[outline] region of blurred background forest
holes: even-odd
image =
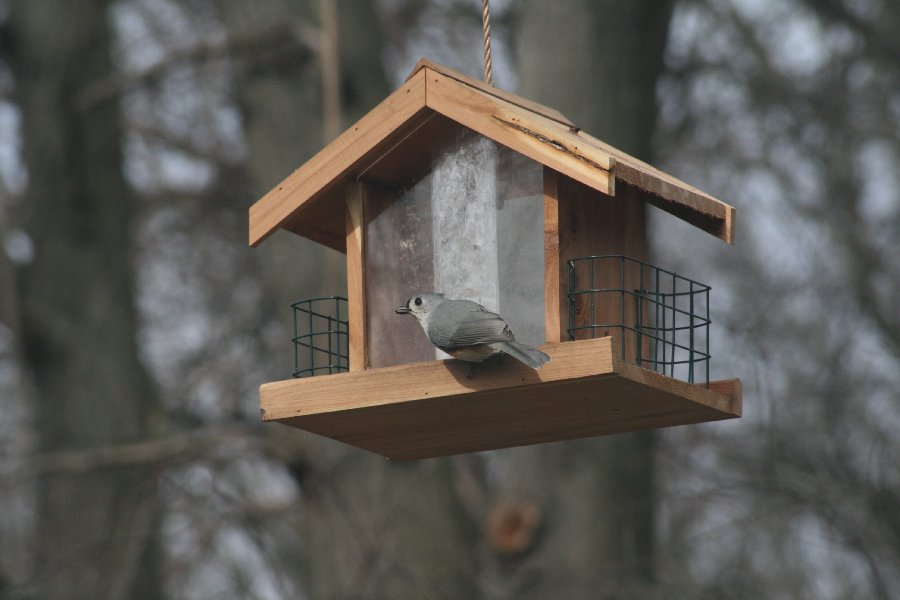
[[[389,93],[423,56],[477,77],[482,71],[480,3],[476,0],[91,0],[0,0],[0,598],[9,598],[317,598],[636,598],[831,599],[900,598],[900,103],[900,3],[890,0],[692,0],[590,1],[493,0],[494,84],[557,108],[590,133],[738,207],[737,246],[729,247],[653,210],[650,231],[656,263],[713,286],[713,378],[742,377],[746,415],[738,421],[408,463],[393,463],[329,440],[259,421],[256,386],[291,374],[290,302],[345,289],[342,257],[282,231],[256,251],[246,248],[248,206]]]

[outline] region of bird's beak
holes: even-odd
[[[394,310],[398,314],[408,314],[410,313],[410,309],[408,307],[404,305],[399,307]]]

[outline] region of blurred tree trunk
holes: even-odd
[[[322,31],[322,38],[306,55],[283,61],[256,62],[245,65],[237,82],[236,96],[244,117],[244,131],[248,147],[247,168],[255,201],[322,148],[333,131],[327,131],[323,124],[326,115],[334,122],[335,107],[323,107],[323,81],[337,75],[343,121],[330,124],[338,127],[338,133],[381,101],[390,91],[380,60],[380,53],[384,40],[374,2],[337,1],[337,63],[321,59],[334,39],[325,39],[331,28],[321,26],[320,11],[324,3],[319,0],[264,1],[249,3],[238,0],[218,0],[217,5],[231,36],[239,36],[267,30],[286,24],[289,31]],[[277,300],[288,315],[290,303],[305,297],[346,293],[345,261],[342,254],[295,235],[278,232],[254,251],[265,266],[266,286],[278,294]],[[330,72],[323,74],[323,63],[330,67]]]
[[[145,436],[147,416],[156,399],[153,388],[138,356],[131,241],[134,198],[123,177],[122,136],[117,95],[91,103],[83,102],[90,85],[114,76],[107,2],[33,1],[12,2],[9,25],[11,33],[10,61],[13,65],[23,118],[24,153],[29,180],[26,196],[26,227],[34,246],[34,258],[21,275],[23,347],[39,401],[35,416],[42,452],[85,451]],[[76,473],[46,473],[39,476],[36,593],[39,598],[162,598],[157,570],[155,528],[157,508],[152,474],[142,469],[107,469]]]
[[[655,84],[662,70],[672,3],[652,1],[624,2],[581,0],[560,3],[529,0],[521,5],[516,40],[522,94],[560,110],[584,130],[643,160],[651,160],[651,142],[656,117]],[[556,553],[560,572],[575,570],[574,576],[557,588],[559,598],[633,597],[653,589],[655,577],[654,517],[656,505],[655,472],[655,434],[651,431],[552,446],[539,453],[525,453],[524,460],[534,461],[549,472],[546,478],[559,488],[550,494],[563,551]]]

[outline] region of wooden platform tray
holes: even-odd
[[[740,380],[726,380],[697,385],[675,380],[621,361],[613,353],[612,337],[547,344],[541,347],[553,360],[537,372],[509,358],[479,365],[473,378],[466,378],[466,365],[455,360],[435,361],[262,384],[259,397],[263,419],[287,424],[398,460],[425,458],[733,418],[742,415]]]

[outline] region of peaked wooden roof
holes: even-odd
[[[343,186],[337,184],[348,179],[360,179],[393,186],[417,170],[428,170],[426,148],[436,132],[453,121],[605,194],[615,195],[615,180],[626,182],[642,191],[642,197],[650,203],[732,244],[734,208],[691,186],[584,133],[558,111],[498,89],[424,59],[418,63],[405,83],[376,107],[250,207],[249,243],[255,247],[280,227],[342,251],[345,244],[345,203]]]

